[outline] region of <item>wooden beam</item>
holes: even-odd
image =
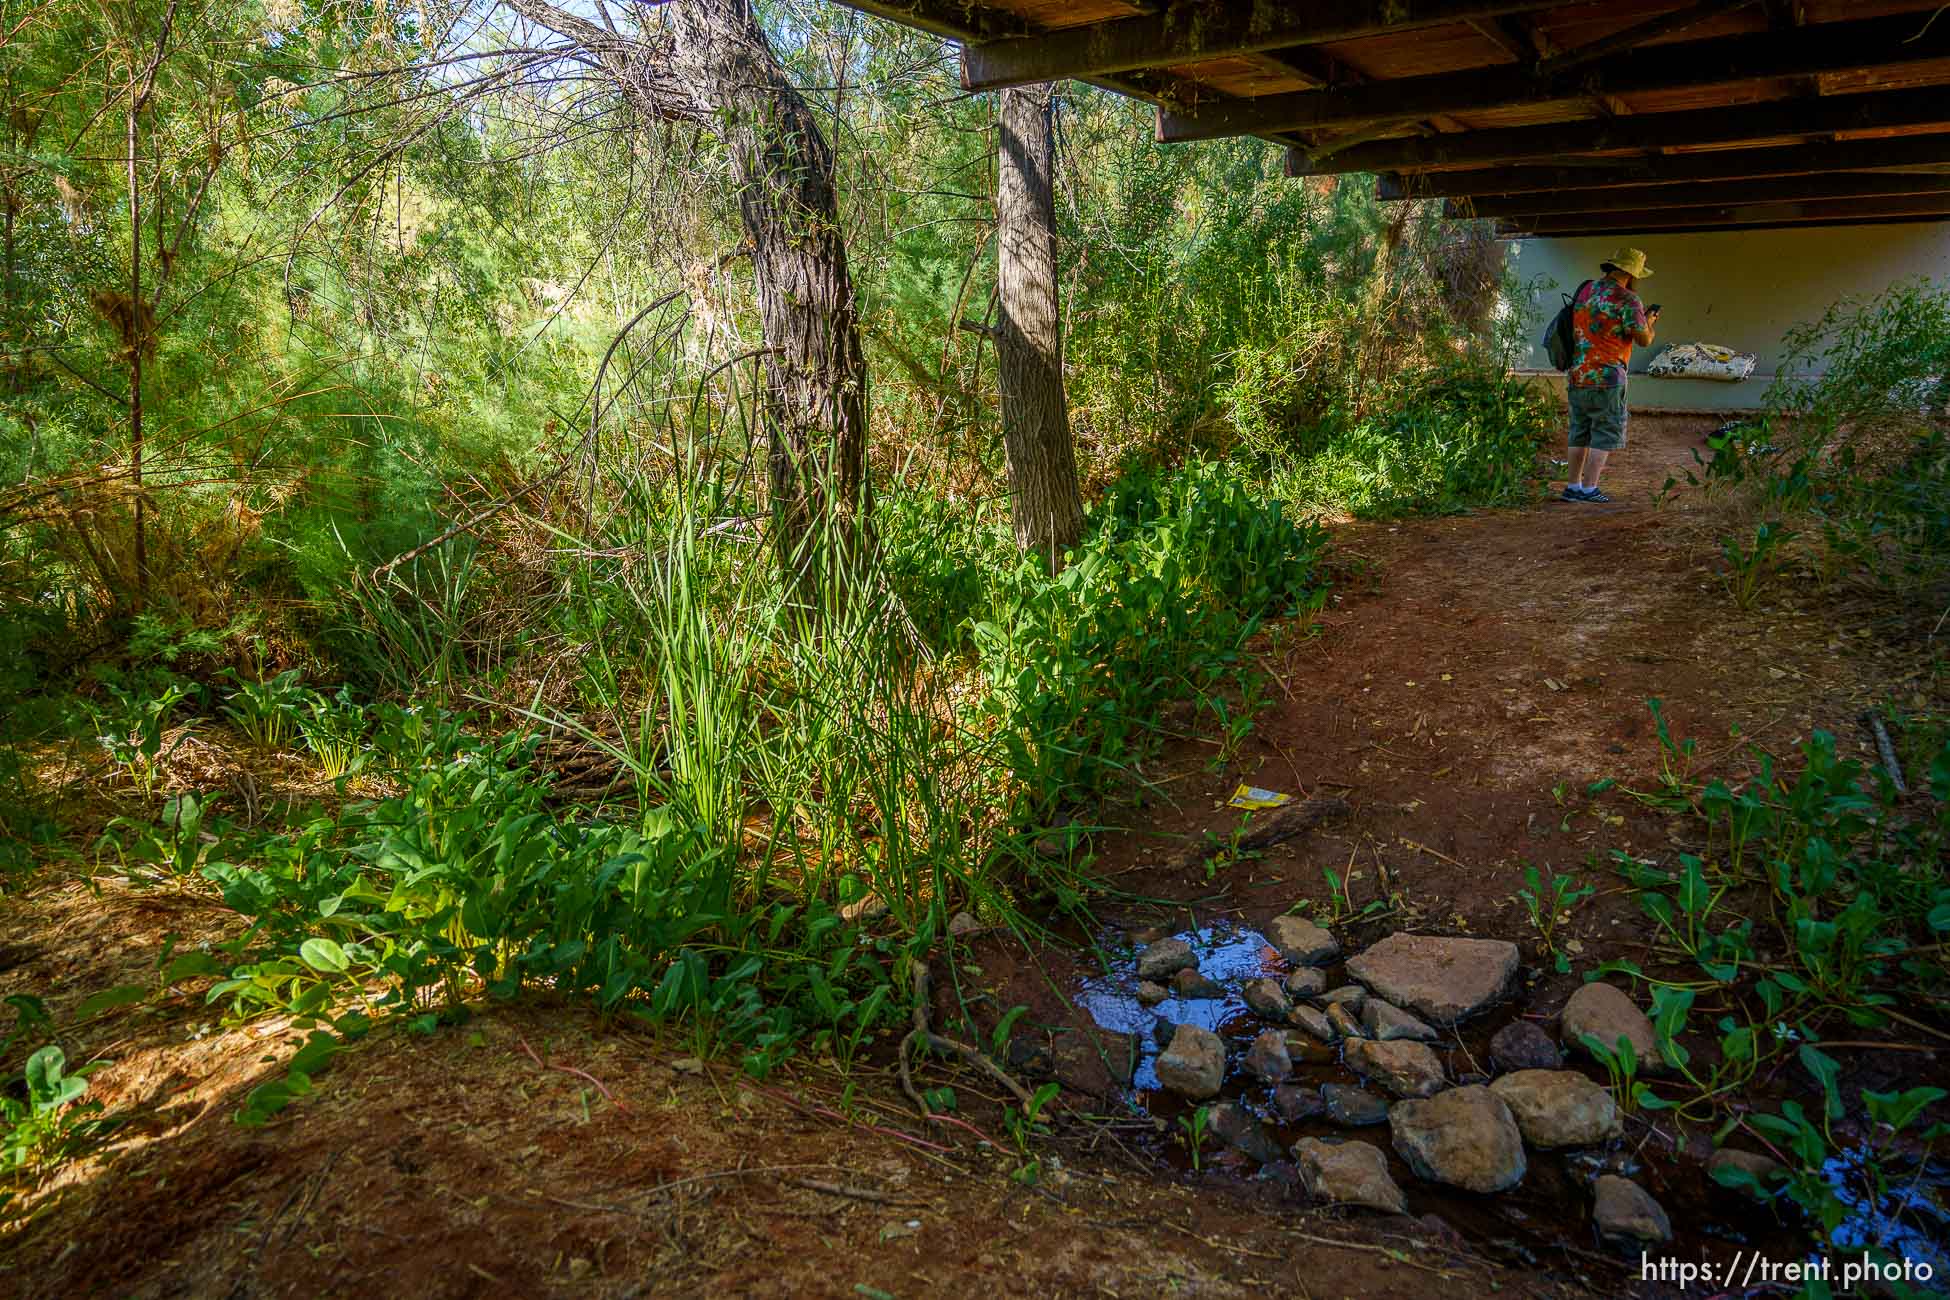
[[[1377,181],[1377,197],[1384,200],[1507,194],[1534,191],[1604,190],[1661,183],[1708,182],[1884,168],[1918,168],[1950,165],[1950,133],[1791,147],[1776,147],[1691,154],[1562,161],[1559,165],[1381,175]],[[1310,174],[1304,168],[1291,175]]]
[[[1919,33],[1915,14],[1717,38],[1617,56],[1601,66],[1549,77],[1505,66],[1258,97],[1159,117],[1159,138],[1166,141],[1198,140],[1229,135],[1361,125],[1383,120],[1563,103],[1629,94],[1700,88],[1758,80],[1897,67],[1950,57],[1950,22],[1940,22]]]
[[[1538,65],[1540,74],[1548,76],[1642,46],[1651,41],[1689,29],[1709,20],[1754,4],[1758,0],[1703,0],[1692,7],[1668,13],[1628,27],[1611,35],[1564,51]]]
[[[1950,174],[1875,172],[1830,174],[1697,184],[1674,184],[1592,190],[1469,197],[1445,200],[1444,215],[1453,219],[1492,218],[1522,218],[1619,211],[1749,205],[1762,203],[1857,199],[1877,200],[1893,196],[1950,195]]]
[[[1321,88],[1360,84],[1367,79],[1324,51],[1312,47],[1300,46],[1260,52],[1259,58],[1309,80]]]
[[[1533,127],[1497,128],[1452,135],[1379,141],[1346,149],[1314,167],[1317,172],[1404,171],[1552,160],[1569,155],[1727,144],[1855,130],[1937,126],[1950,127],[1950,93],[1938,87],[1786,101],[1739,107],[1643,114],[1606,121],[1590,120]]]
[[[1661,208],[1515,218],[1508,224],[1540,235],[1596,231],[1634,232],[1676,228],[1752,228],[1816,222],[1845,223],[1898,218],[1950,218],[1950,193],[1864,199],[1752,204],[1686,209]]]
[[[1518,63],[1524,65],[1533,65],[1539,56],[1527,39],[1500,18],[1471,18],[1467,24],[1481,36],[1496,46]]]
[[[1551,8],[1563,0],[1395,0],[1379,5],[1367,0],[1287,0],[1283,3],[1175,5],[1160,14],[1138,16],[1061,30],[1024,39],[976,42],[963,50],[963,85],[971,91],[1069,78],[1107,74],[1329,42]],[[879,9],[899,7],[888,0],[869,0]]]
[[[1605,224],[1595,224],[1590,227],[1541,231],[1525,229],[1518,225],[1499,226],[1494,237],[1502,242],[1536,238],[1577,238],[1584,237],[1613,239],[1631,237],[1705,233],[1747,234],[1759,229],[1804,229],[1872,226],[1945,225],[1945,217],[1932,216],[1877,218],[1863,220],[1832,220],[1784,221],[1765,227],[1728,226],[1723,224],[1684,225],[1628,229]]]
[[[905,26],[961,41],[980,40],[1023,35],[1030,30],[1027,24],[1016,23],[1005,25],[994,17],[993,12],[947,0],[839,0],[847,7]]]

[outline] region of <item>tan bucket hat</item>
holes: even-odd
[[[1636,248],[1626,247],[1618,250],[1604,260],[1601,266],[1615,267],[1636,278],[1649,278],[1653,273],[1646,265],[1646,253]]]

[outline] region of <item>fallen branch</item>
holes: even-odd
[[[1873,711],[1867,711],[1862,716],[1862,720],[1872,733],[1883,764],[1890,777],[1897,794],[1906,796],[1909,792],[1891,739],[1880,717]]]
[[[981,1070],[1009,1091],[1027,1111],[1036,1106],[1033,1095],[991,1059],[975,1048],[932,1031],[928,1015],[930,975],[925,963],[915,960],[909,963],[914,983],[915,1001],[911,1030],[902,1040],[899,1050],[899,1074],[903,1090],[923,1118],[931,1124],[939,1124],[945,1118],[934,1113],[916,1087],[911,1074],[910,1059],[912,1047],[918,1042],[932,1052],[957,1058]]]
[[[928,1204],[923,1200],[896,1197],[869,1189],[852,1187],[808,1178],[788,1178],[783,1180],[789,1185],[828,1195],[870,1202],[877,1204],[901,1206]]]
[[[566,473],[574,462],[564,459],[557,467],[519,487],[514,491],[423,543],[375,568],[368,577],[375,585],[381,578],[400,565],[408,563],[460,534],[471,531],[516,503],[532,495]]]
[[[1352,809],[1345,800],[1332,796],[1310,798],[1281,808],[1262,824],[1248,831],[1237,840],[1236,849],[1241,852],[1261,850],[1302,835],[1327,820],[1348,815]],[[1214,853],[1233,847],[1222,843],[1202,843],[1192,847],[1179,859],[1171,864],[1171,869],[1186,870],[1201,867]]]
[[[826,1107],[805,1104],[777,1089],[761,1086],[760,1091],[804,1113],[817,1117],[835,1120],[849,1127],[862,1129],[875,1134],[892,1138],[924,1150],[945,1154],[954,1154],[956,1149],[930,1142],[899,1130],[872,1124],[863,1124]]]

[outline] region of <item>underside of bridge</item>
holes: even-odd
[[[1284,145],[1290,177],[1373,172],[1382,199],[1442,197],[1451,216],[1491,218],[1510,237],[1765,228],[1950,220],[1950,13],[1942,0],[1335,0],[1148,3],[1138,0],[844,0],[855,8],[959,42],[965,86],[974,91],[1075,77],[1155,104],[1157,137],[1164,144],[1246,134]]]

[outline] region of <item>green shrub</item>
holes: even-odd
[[[1382,518],[1421,513],[1450,513],[1474,507],[1520,505],[1534,497],[1538,450],[1557,430],[1556,414],[1549,402],[1522,382],[1501,374],[1460,367],[1428,376],[1391,405],[1357,421],[1333,413],[1313,427],[1293,431],[1291,449],[1273,452],[1273,481],[1277,490],[1295,503],[1318,509],[1344,509],[1357,517]]]
[[[1950,592],[1950,288],[1923,281],[1897,285],[1871,300],[1842,299],[1818,321],[1792,329],[1785,339],[1786,355],[1763,416],[1717,434],[1686,480],[1709,491],[1741,494],[1777,533],[1788,520],[1812,543],[1826,577],[1850,582],[1933,624]],[[1736,600],[1761,546],[1749,552],[1731,537],[1726,542]]]
[[[1047,577],[1035,560],[1022,561],[1002,609],[974,630],[988,692],[980,707],[998,729],[1029,816],[1045,815],[1066,802],[1096,797],[1163,740],[1159,711],[1171,700],[1213,697],[1243,676],[1242,650],[1266,618],[1318,610],[1326,594],[1318,572],[1325,539],[1320,528],[1288,519],[1279,503],[1259,503],[1229,466],[1200,462],[1179,473],[1146,475],[1120,486],[1095,515],[1091,530],[1059,575]]]
[[[875,523],[887,578],[912,624],[938,652],[957,645],[965,636],[967,624],[987,609],[998,577],[1015,565],[1015,547],[1005,499],[964,500],[916,486],[901,485],[877,499]]]
[[[1950,745],[1938,740],[1925,776],[1935,799],[1919,805],[1901,800],[1888,776],[1838,754],[1834,737],[1819,730],[1801,747],[1802,769],[1789,779],[1763,751],[1754,752],[1760,773],[1736,789],[1717,779],[1696,787],[1685,776],[1694,746],[1671,736],[1656,700],[1651,702],[1667,767],[1661,790],[1640,796],[1652,805],[1699,819],[1708,841],[1702,853],[1681,853],[1670,868],[1615,852],[1614,865],[1636,889],[1657,945],[1696,968],[1706,983],[1655,980],[1653,1017],[1664,1055],[1695,1092],[1683,1105],[1710,1109],[1749,1086],[1762,1065],[1830,1024],[1875,1028],[1906,1016],[1899,1008],[1940,1003],[1950,982],[1941,944],[1950,931],[1950,884],[1943,871],[1950,840]],[[1714,1060],[1697,1062],[1678,1041],[1699,988],[1720,989],[1719,1050]],[[1757,896],[1767,905],[1735,908],[1730,898]],[[1631,962],[1607,967],[1643,976]]]

